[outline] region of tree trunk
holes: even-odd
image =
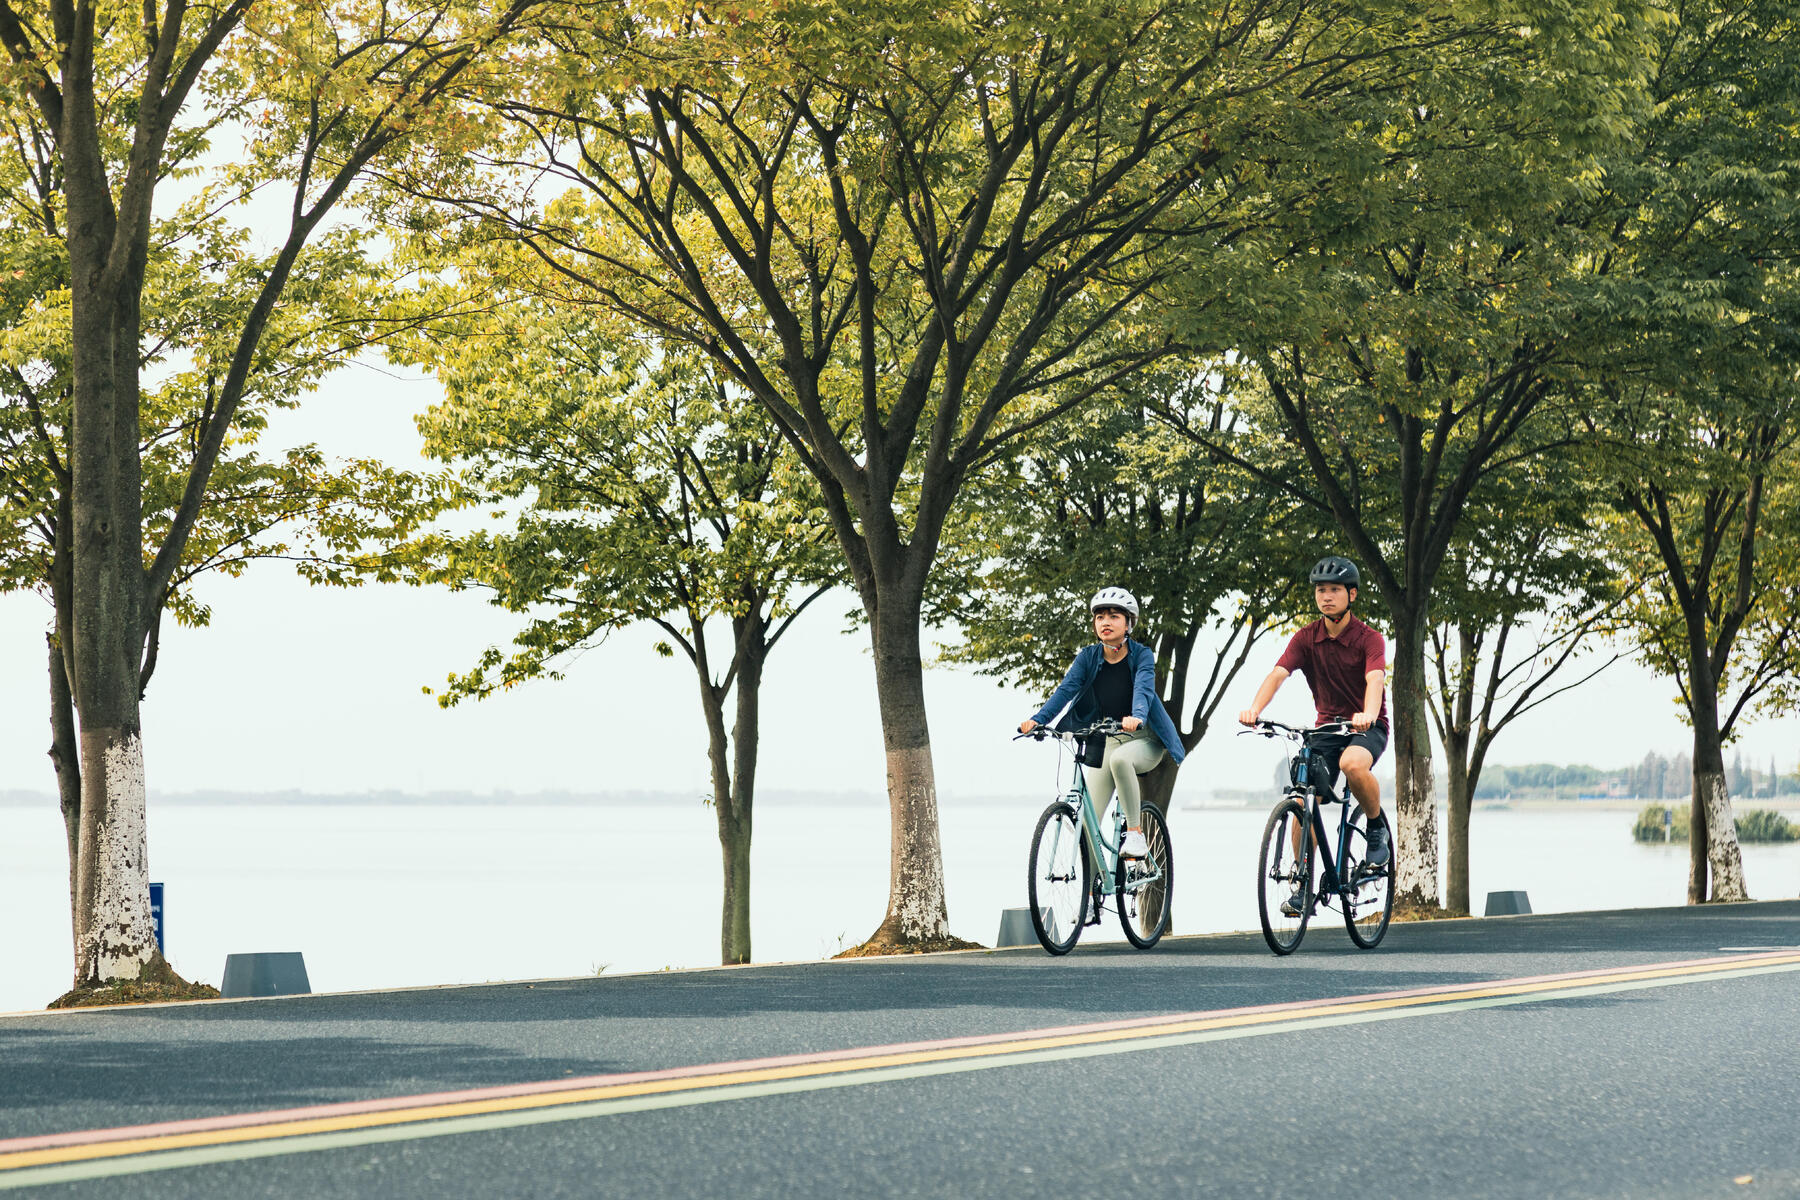
[[[1748,899],[1725,771],[1717,701],[1718,688],[1707,646],[1696,638],[1690,648],[1689,681],[1689,715],[1694,733],[1693,768],[1693,792],[1690,816],[1690,871],[1688,896],[1690,904],[1706,901],[1740,901]],[[1704,615],[1688,614],[1689,629],[1700,628]]]
[[[1176,784],[1181,766],[1166,756],[1163,761],[1141,777],[1141,797],[1144,802],[1154,804],[1163,814],[1165,818],[1169,817],[1173,790]],[[1166,933],[1175,933],[1175,922],[1173,912],[1173,892],[1165,899],[1169,912]]]
[[[719,830],[724,869],[721,927],[721,961],[726,964],[751,962],[751,852],[754,790],[759,730],[759,705],[765,631],[758,620],[758,628],[746,635],[740,630],[736,684],[737,714],[733,732],[732,786],[728,806],[719,810]]]
[[[889,588],[870,617],[877,690],[887,768],[887,786],[891,813],[890,896],[885,918],[866,944],[875,949],[928,946],[949,940],[935,782],[925,704],[919,631],[921,611],[918,595],[895,596]]]
[[[751,961],[751,851],[752,837],[749,811],[744,812],[741,819],[723,811],[718,814],[719,835],[723,866],[720,960],[724,964],[743,964]]]
[[[1735,832],[1735,824],[1728,787],[1723,773],[1696,773],[1696,792],[1707,811],[1706,834],[1705,840],[1712,883],[1709,900],[1716,902],[1744,901],[1749,899],[1743,871],[1740,847]]]
[[[1173,790],[1177,781],[1180,768],[1171,758],[1165,757],[1163,761],[1140,778],[1140,792],[1143,801],[1155,804],[1166,817],[1169,813]]]
[[[71,691],[64,656],[55,636],[47,636],[50,683],[51,720],[53,739],[49,753],[55,770],[67,844],[72,933],[76,920],[77,870],[80,842],[81,782],[78,742]]]
[[[1690,839],[1690,903],[1698,902],[1694,895],[1714,901],[1740,901],[1748,899],[1716,719],[1716,709],[1701,692],[1694,691],[1694,751],[1693,794]],[[1710,890],[1705,886],[1710,873]]]
[[[73,694],[79,721],[81,811],[75,895],[75,987],[92,986],[167,974],[154,940],[148,889],[144,758],[141,738],[139,679],[145,631],[138,376],[141,291],[146,250],[135,229],[119,228],[100,152],[92,83],[92,11],[83,14],[64,62],[65,121],[60,142],[65,158],[73,347],[70,439],[72,596],[70,629]]]
[[[76,986],[96,986],[145,977],[158,962],[148,890],[145,778],[141,740],[136,729],[84,729],[80,735],[83,786],[77,878]]]
[[[1700,904],[1706,901],[1708,881],[1708,822],[1707,817],[1708,807],[1701,781],[1702,773],[1696,767],[1692,779],[1693,785],[1690,801],[1689,873],[1688,888],[1688,904]]]
[[[1438,846],[1424,658],[1427,637],[1426,612],[1406,613],[1393,610],[1395,651],[1390,715],[1396,772],[1393,824],[1396,832],[1396,900],[1400,903],[1436,908],[1439,904]]]
[[[1448,732],[1445,736],[1448,803],[1446,836],[1447,858],[1445,908],[1456,913],[1472,913],[1469,872],[1469,826],[1474,781],[1469,773],[1469,735],[1465,732]]]
[[[696,636],[695,662],[708,736],[708,753],[713,789],[712,797],[722,858],[721,963],[734,964],[750,961],[750,855],[759,691],[764,648],[761,629],[745,633],[745,617],[733,620],[735,670],[731,673],[737,697],[735,726],[728,737],[724,721],[724,706],[728,688],[714,683],[705,638]],[[697,631],[702,618],[689,614]]]

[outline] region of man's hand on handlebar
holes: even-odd
[[[1257,723],[1260,717],[1260,710],[1253,708],[1248,708],[1241,711],[1238,717],[1240,724],[1247,726],[1254,727]]]
[[[1375,714],[1368,712],[1356,712],[1350,719],[1350,724],[1355,731],[1360,732],[1368,730],[1374,722]]]

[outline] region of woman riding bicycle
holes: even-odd
[[[1126,857],[1144,857],[1148,852],[1141,825],[1141,795],[1137,776],[1155,768],[1166,754],[1179,764],[1186,755],[1181,740],[1155,689],[1155,655],[1149,647],[1129,639],[1128,634],[1139,618],[1138,601],[1123,588],[1107,587],[1095,594],[1088,605],[1097,642],[1080,650],[1058,688],[1035,714],[1019,725],[1023,734],[1061,712],[1058,729],[1078,728],[1106,718],[1118,720],[1124,732],[1106,737],[1102,753],[1096,758],[1091,749],[1083,757],[1087,788],[1098,813],[1103,811],[1115,791],[1127,826],[1121,854]]]

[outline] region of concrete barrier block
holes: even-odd
[[[274,952],[270,953],[232,954],[227,957],[220,989],[222,996],[229,998],[307,994],[311,991],[302,952]]]
[[[1514,891],[1492,891],[1487,894],[1484,916],[1531,914],[1532,910],[1528,898],[1527,892],[1520,890]]]
[[[999,932],[995,944],[996,948],[1039,945],[1038,938],[1031,920],[1030,908],[1013,908],[1002,910]],[[1042,913],[1046,930],[1053,942],[1061,939],[1053,912],[1047,909]]]
[[[1038,941],[1032,922],[1029,908],[1011,908],[1002,910],[999,929],[995,944],[996,948],[1036,945]]]

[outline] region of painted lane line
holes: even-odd
[[[763,1078],[815,1075],[977,1055],[1003,1055],[1074,1044],[1125,1040],[1150,1033],[1162,1035],[1269,1022],[1289,1022],[1299,1017],[1507,994],[1527,994],[1564,986],[1564,977],[1542,977],[1528,981],[1432,989],[1424,997],[1415,992],[1279,1005],[1110,1023],[1069,1031],[1047,1030],[795,1057],[784,1063],[723,1064],[596,1078],[594,1087],[570,1080],[433,1097],[409,1097],[375,1107],[354,1104],[295,1110],[295,1119],[242,1121],[225,1125],[217,1118],[188,1124],[207,1127],[175,1132],[148,1126],[96,1132],[89,1140],[67,1143],[80,1135],[55,1135],[0,1144],[0,1170],[51,1162],[310,1133],[607,1099],[622,1096],[733,1085]],[[1579,974],[1595,983],[1715,972],[1737,960],[1700,960]],[[1756,961],[1800,961],[1800,955],[1764,956]],[[30,1143],[65,1142],[62,1150]]]
[[[157,1153],[28,1167],[0,1175],[0,1190],[136,1174],[188,1167],[507,1129],[649,1111],[972,1072],[1004,1067],[1059,1062],[1285,1033],[1629,992],[1800,971],[1800,960],[1703,973],[1686,972],[1545,990],[1520,991],[1421,1004],[1332,1013],[1295,1019],[1029,1050],[1007,1055],[954,1058],[808,1076],[796,1075],[728,1085],[596,1100],[551,1107],[486,1113],[404,1125],[397,1124],[168,1150]]]
[[[1765,956],[1760,966],[1717,963],[1709,971],[1698,964],[1675,970],[1622,972],[1581,985],[1465,989],[1434,998],[1315,1006],[1307,1010],[1185,1022],[1078,1037],[1028,1038],[977,1048],[880,1055],[847,1062],[801,1064],[774,1070],[724,1072],[699,1078],[661,1080],[375,1114],[367,1114],[19,1153],[0,1158],[0,1189],[197,1164],[551,1122],[741,1098],[1178,1046],[1215,1040],[1470,1009],[1800,970],[1800,955]]]
[[[133,1142],[182,1134],[260,1128],[259,1136],[281,1136],[275,1127],[345,1116],[384,1113],[412,1114],[404,1119],[430,1119],[429,1109],[449,1116],[444,1106],[548,1094],[555,1104],[587,1099],[586,1090],[664,1080],[702,1080],[742,1072],[823,1063],[871,1065],[885,1056],[989,1046],[1017,1050],[1024,1040],[1102,1035],[1118,1031],[1169,1030],[1195,1022],[1278,1015],[1290,1017],[1353,1005],[1471,995],[1471,985],[1483,989],[1483,994],[1591,980],[1612,980],[1695,969],[1714,970],[1736,963],[1769,961],[1781,957],[1773,948],[1759,948],[1755,954],[1662,962],[1488,981],[1478,985],[1450,984],[1341,997],[1121,1019],[1073,1025],[724,1062],[338,1103],[0,1140],[0,1171],[20,1152],[70,1146]]]

